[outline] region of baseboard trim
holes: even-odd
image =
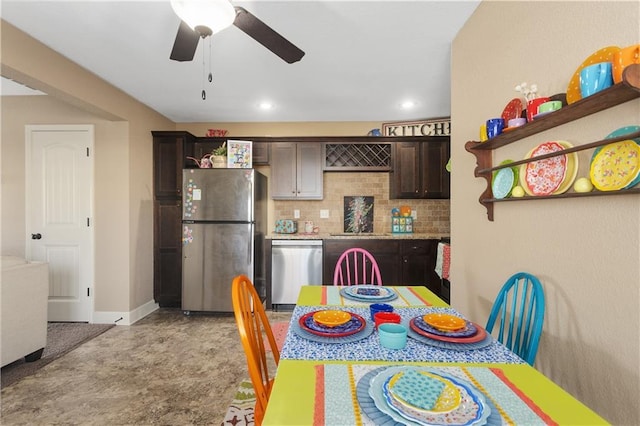
[[[118,312],[96,311],[93,314],[93,319],[92,323],[99,324],[131,325],[153,312],[159,309],[159,305],[155,301],[150,301],[129,312]]]

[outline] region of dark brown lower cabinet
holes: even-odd
[[[380,239],[341,239],[339,240],[324,240],[324,249],[323,280],[325,285],[333,285],[333,275],[335,266],[340,255],[348,248],[357,247],[366,249],[376,258],[381,274],[383,284],[390,285],[425,286],[437,295],[441,296],[441,280],[435,272],[435,265],[438,240],[424,239],[404,239],[400,240]]]

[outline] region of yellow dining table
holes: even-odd
[[[323,345],[310,344],[313,350],[303,350],[306,343],[293,334],[290,326],[278,367],[263,423],[268,426],[299,425],[391,425],[402,424],[400,417],[392,411],[386,413],[379,411],[380,401],[375,401],[382,393],[381,386],[374,386],[374,377],[407,369],[411,367],[459,380],[468,385],[486,401],[479,405],[486,407],[481,417],[479,408],[475,414],[481,419],[481,424],[600,425],[609,423],[535,369],[498,343],[492,349],[505,360],[494,361],[491,354],[485,362],[471,361],[483,351],[451,352],[451,361],[435,362],[430,350],[410,352],[415,356],[405,359],[388,356],[368,359],[364,341]],[[295,311],[314,309],[323,306],[335,306],[352,311],[362,312],[371,302],[358,302],[341,296],[340,287],[328,286],[302,286]],[[385,286],[393,289],[399,296],[389,303],[405,316],[434,308],[453,311],[448,305],[425,287]],[[467,408],[458,408],[453,413],[461,416],[470,415]],[[350,354],[350,357],[332,356],[337,353]],[[371,388],[379,389],[372,394]],[[470,404],[459,404],[464,407]]]
[[[368,306],[371,302],[359,302],[340,296],[340,286],[331,286],[307,285],[301,287],[297,302],[297,306],[310,306],[325,305],[348,306]],[[424,286],[385,286],[384,287],[392,288],[398,292],[399,297],[393,301],[385,302],[397,307],[425,306],[444,307],[448,307],[449,305]]]
[[[346,400],[347,404],[326,405],[324,399],[318,397],[318,393],[331,394],[332,389],[324,389],[317,377],[319,367],[359,365],[382,366],[399,365],[461,367],[450,363],[417,363],[341,362],[297,360],[281,360],[263,422],[265,426],[304,425],[326,425],[367,424],[367,419],[360,413],[355,413],[357,404],[356,397],[353,393]],[[500,398],[496,396],[496,401],[501,410],[505,410],[503,418],[507,416],[511,424],[606,425],[606,421],[535,369],[527,364],[463,364],[466,369],[475,368],[498,369],[517,391],[522,393],[523,403],[532,406],[531,413],[539,413],[538,422],[517,422],[517,409],[510,411],[503,407]]]

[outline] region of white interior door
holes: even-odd
[[[28,125],[26,129],[26,175],[27,257],[32,260],[49,262],[49,292],[48,321],[71,321],[90,322],[93,302],[93,233],[92,210],[93,172],[93,125]]]

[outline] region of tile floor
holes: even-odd
[[[245,357],[239,339],[233,315],[200,315],[184,316],[179,309],[160,309],[131,326],[117,326],[49,364],[36,373],[2,390],[0,424],[5,425],[27,424],[32,425],[68,424],[79,425],[220,425],[241,380],[248,377]],[[289,320],[291,313],[267,312],[271,321]]]

